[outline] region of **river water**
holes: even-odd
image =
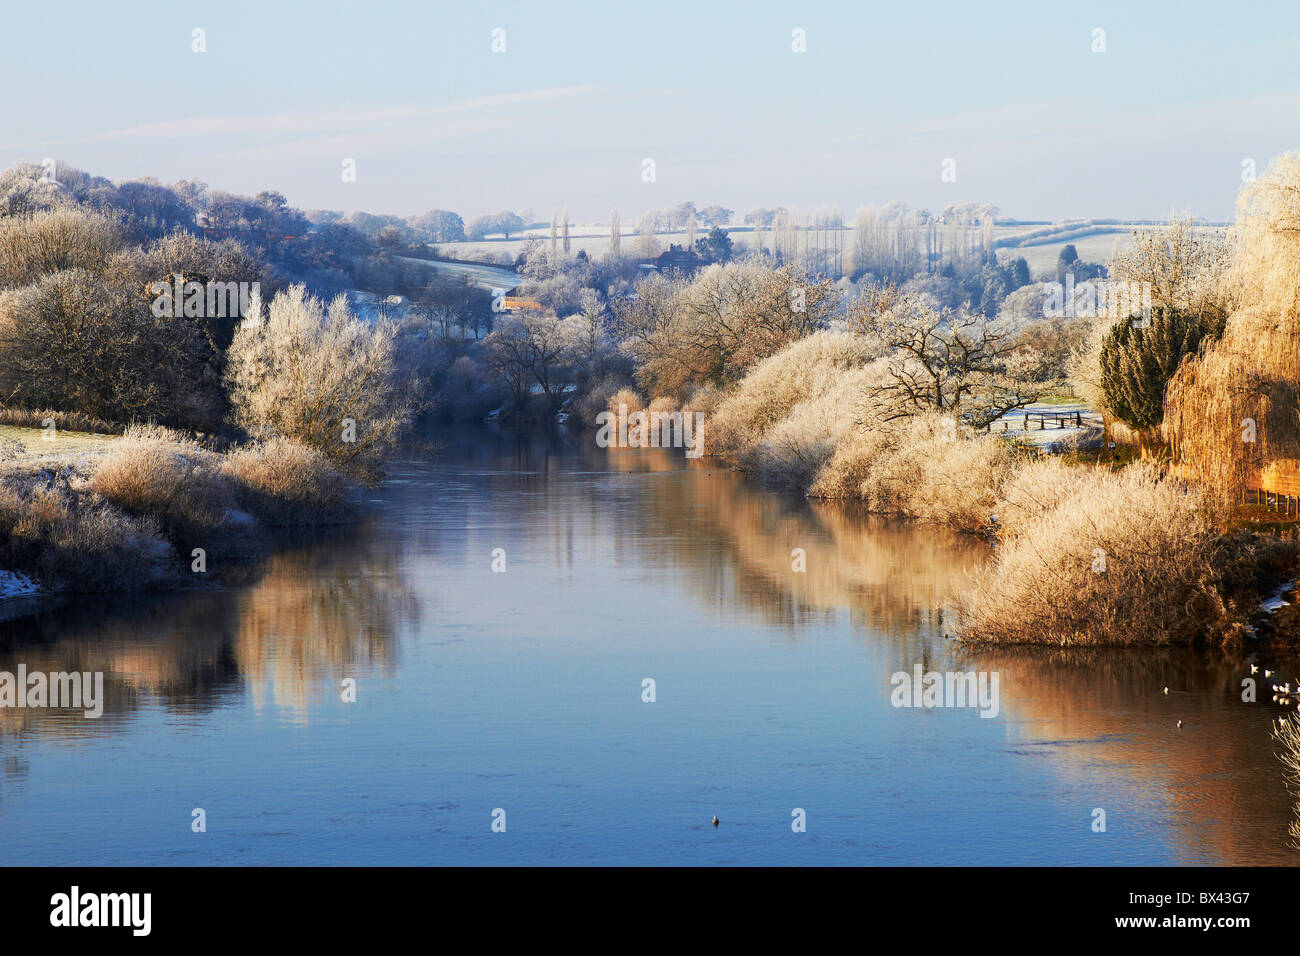
[[[1269,733],[1277,707],[1240,701],[1247,665],[1232,656],[1194,651],[960,652],[949,639],[953,602],[989,555],[984,544],[939,529],[885,520],[760,489],[738,475],[661,450],[603,450],[548,438],[523,439],[477,430],[443,434],[441,452],[395,462],[362,523],[286,547],[225,583],[154,598],[98,599],[0,623],[0,671],[103,671],[107,698],[101,719],[66,710],[0,709],[0,862],[8,864],[1296,864],[1287,830],[1298,817]],[[892,706],[891,674],[921,670],[998,673],[998,710]]]

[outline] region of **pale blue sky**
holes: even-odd
[[[233,192],[279,189],[297,206],[407,214],[439,206],[463,213],[567,206],[577,219],[603,219],[615,205],[628,223],[642,211],[688,200],[746,210],[755,206],[855,207],[897,199],[935,209],[952,200],[991,202],[1018,218],[1163,217],[1173,211],[1229,219],[1245,158],[1259,163],[1300,144],[1300,4],[1074,3],[650,2],[641,3],[495,2],[125,2],[111,4],[46,2],[7,9],[0,164],[54,157],[110,178],[197,178]],[[207,53],[190,52],[193,28],[206,29]],[[357,160],[357,182],[340,181],[345,156]],[[806,30],[807,53],[790,50],[794,28]],[[940,182],[941,163],[956,160],[957,182]],[[490,51],[495,27],[506,30],[506,53]],[[642,183],[641,161],[656,161],[657,182]],[[1092,30],[1105,29],[1106,53],[1092,53]]]

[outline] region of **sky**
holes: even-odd
[[[785,2],[418,2],[60,2],[49,0],[8,8],[0,76],[8,93],[0,110],[0,165],[52,158],[109,178],[199,179],[217,189],[246,194],[278,189],[294,206],[406,215],[441,207],[468,218],[485,212],[567,209],[576,221],[602,221],[617,207],[626,225],[643,212],[688,200],[746,211],[755,207],[853,210],[895,200],[936,211],[951,201],[989,202],[1018,219],[1200,217],[1229,220],[1244,174],[1300,143],[1300,5],[1290,2],[963,3]],[[355,182],[342,176],[347,159],[355,163]]]

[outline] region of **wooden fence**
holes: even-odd
[[[1039,423],[1038,430],[1046,430],[1048,421],[1055,422],[1051,427],[1055,429],[1076,428],[1083,427],[1082,413],[1078,411],[1070,412],[1048,411],[1026,411],[1023,417],[1023,431],[1031,431],[1031,420],[1037,418]],[[1005,416],[1000,419],[1001,427],[1000,431],[1009,431],[1010,416]],[[986,427],[986,431],[993,431],[995,422]]]
[[[1268,463],[1265,467],[1249,471],[1242,494],[1242,503],[1260,505],[1283,514],[1300,516],[1300,460],[1279,459]]]

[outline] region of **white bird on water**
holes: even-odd
[[[1258,673],[1259,669],[1257,665],[1252,664],[1250,667],[1250,673],[1253,674]]]
[[[1177,727],[1180,728],[1183,726],[1183,722],[1180,718],[1177,722]]]
[[[716,827],[718,826],[720,821],[715,814],[712,819],[712,825]]]
[[[1163,690],[1163,694],[1168,695],[1169,693],[1169,689],[1166,685]]]

